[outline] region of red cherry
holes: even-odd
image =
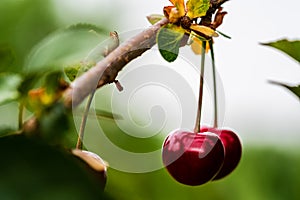
[[[223,144],[225,151],[225,156],[224,163],[221,169],[218,173],[214,178],[214,180],[218,180],[225,177],[226,176],[232,172],[237,166],[240,161],[242,153],[242,146],[239,138],[237,134],[230,130],[225,130],[214,128],[205,127],[205,128],[200,130],[200,132],[204,131],[207,132],[211,132],[217,134],[220,138]]]
[[[203,184],[213,179],[222,166],[224,159],[224,148],[220,139],[216,134],[210,133],[196,133],[184,131],[179,130],[169,134],[165,140],[163,146],[163,150],[162,155],[163,163],[166,168],[172,177],[179,182],[183,184],[190,185],[194,186]]]

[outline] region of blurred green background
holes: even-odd
[[[290,72],[287,66],[273,69],[279,74],[272,73],[272,69],[268,68],[270,59],[264,58],[260,63],[260,57],[255,57],[257,69],[245,69],[248,74],[243,73],[237,78],[233,78],[242,70],[229,66],[231,62],[233,66],[242,65],[237,59],[238,55],[233,52],[224,59],[221,52],[230,52],[234,46],[236,52],[245,49],[246,56],[254,58],[248,51],[255,45],[249,41],[256,40],[255,48],[271,56],[278,57],[277,53],[266,48],[262,50],[258,45],[259,40],[270,40],[289,35],[290,30],[293,38],[299,28],[293,30],[283,27],[284,32],[277,32],[283,35],[267,34],[260,37],[242,32],[243,37],[239,37],[236,31],[241,28],[231,29],[225,27],[225,31],[233,34],[233,40],[217,44],[216,51],[218,64],[224,63],[224,68],[229,65],[227,73],[222,69],[218,72],[224,75],[225,92],[228,93],[227,118],[225,125],[235,128],[240,134],[244,145],[242,161],[236,170],[229,176],[223,180],[209,183],[199,187],[189,187],[176,183],[168,174],[165,169],[143,174],[126,173],[110,168],[108,172],[108,179],[106,191],[112,198],[123,200],[158,199],[197,199],[230,200],[234,199],[253,200],[264,200],[268,199],[277,200],[293,200],[300,199],[300,156],[298,143],[300,130],[299,123],[299,102],[286,92],[271,86],[266,86],[265,82],[269,77],[264,75],[268,72],[274,77],[293,82],[300,80],[294,71],[300,73],[295,63],[282,55],[280,65],[291,65]],[[138,1],[134,0],[125,2],[116,0],[112,1],[101,0],[97,1],[21,0],[2,0],[0,4],[0,48],[10,48],[14,56],[13,68],[3,70],[15,72],[23,71],[29,59],[38,54],[40,49],[38,45],[46,36],[49,40],[43,42],[53,42],[52,47],[56,44],[51,34],[70,25],[78,23],[93,23],[103,28],[103,37],[82,35],[83,45],[85,49],[93,49],[97,40],[104,40],[111,30],[116,30],[122,32],[137,28],[142,28],[148,26],[145,16],[151,13],[161,13],[162,6],[167,5],[169,1]],[[105,128],[114,130],[110,138],[120,146],[135,152],[140,152],[159,148],[164,138],[152,138],[149,142],[125,136],[112,122],[104,119],[100,121]],[[2,127],[17,128],[17,103],[0,106],[0,123]],[[231,2],[229,9],[235,17],[233,23],[240,26],[255,27],[255,17],[252,24],[247,24],[241,18],[238,24],[239,15],[234,11],[233,7],[241,12],[248,7],[240,2]],[[109,91],[112,89],[108,87],[98,94],[106,101],[98,105],[104,109],[110,111]],[[262,13],[261,5],[254,6],[252,1],[251,6],[254,16],[257,8],[258,12]],[[39,62],[47,62],[58,58],[49,56],[50,58],[39,57]],[[265,30],[251,30],[255,32],[260,31],[264,32],[273,31],[272,27],[266,27]],[[71,141],[76,141],[76,131],[72,130]],[[272,1],[268,1],[270,6],[268,12],[272,12]],[[260,88],[273,92],[265,94]],[[230,21],[223,25],[231,28]],[[297,5],[296,1],[290,1],[289,6],[293,4]],[[101,147],[94,147],[99,150],[101,156]],[[278,5],[274,5],[274,9],[278,9]],[[242,42],[243,46],[235,46]],[[276,99],[271,103],[269,99]],[[274,20],[274,24],[279,23]],[[224,49],[227,44],[228,49]],[[240,80],[244,78],[244,83]],[[254,94],[254,90],[259,92]],[[110,158],[105,158],[108,162]]]

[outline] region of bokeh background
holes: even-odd
[[[215,40],[215,53],[218,72],[222,81],[224,94],[224,111],[223,126],[233,128],[240,136],[244,146],[242,161],[236,170],[229,176],[223,180],[198,187],[192,187],[184,186],[175,182],[164,169],[146,173],[127,173],[114,168],[109,168],[106,192],[115,199],[240,199],[246,200],[285,199],[299,199],[300,175],[299,135],[300,131],[300,101],[286,90],[270,84],[267,80],[275,80],[287,83],[299,83],[300,77],[300,71],[299,64],[282,53],[258,44],[284,38],[299,39],[300,30],[297,24],[299,1],[289,0],[282,2],[275,2],[270,0],[260,1],[256,0],[249,2],[232,0],[224,4],[224,8],[228,14],[219,30],[231,36],[231,40],[220,37]],[[34,53],[42,55],[47,51],[45,44],[53,39],[53,33],[70,25],[78,23],[93,23],[103,28],[103,35],[107,35],[109,31],[116,30],[126,39],[133,30],[140,30],[149,26],[145,16],[155,13],[162,14],[162,7],[171,4],[166,0],[139,1],[135,0],[122,1],[117,0],[2,0],[0,4],[0,44],[9,46],[13,49],[16,57],[15,66],[15,71],[22,71]],[[159,149],[167,132],[174,124],[165,128],[159,136],[151,139],[129,136],[118,127],[118,123],[110,120],[102,119],[98,121],[105,134],[116,145],[133,152],[146,152]],[[113,86],[109,86],[98,92],[94,106],[108,111],[112,111],[122,115],[121,111],[113,107],[111,98],[115,90]],[[0,123],[9,127],[17,127],[17,104],[12,103],[0,107]],[[110,163],[109,157],[102,155],[103,145],[95,142],[94,138],[99,128],[90,124],[87,129],[89,133],[86,140],[86,146],[95,151]],[[150,102],[157,99],[157,94],[147,94],[142,101]],[[203,119],[207,124],[211,124],[210,107],[203,113],[209,117]],[[135,112],[141,120],[143,125],[144,114],[148,112],[148,108],[139,112]],[[83,38],[91,49],[97,45],[90,42],[96,39]],[[156,60],[162,65],[168,65],[157,55]],[[47,62],[52,59],[41,57],[38,62]],[[197,79],[192,77],[191,85]],[[211,106],[208,97],[206,105]],[[55,48],[55,44],[47,48]],[[175,107],[174,112],[178,114]]]

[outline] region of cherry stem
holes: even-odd
[[[18,110],[19,108],[18,119],[18,126],[19,130],[21,130],[23,126],[24,111],[24,103],[22,102],[20,102],[19,106]]]
[[[79,134],[76,146],[76,149],[82,149],[83,145],[84,134],[86,126],[88,116],[92,101],[95,94],[97,88],[94,88],[90,94],[89,95],[84,112],[81,123],[80,127]],[[103,52],[102,53],[103,56],[106,57],[119,46],[120,40],[119,42],[119,37],[116,31],[112,32],[110,32],[110,39],[112,40],[112,44],[109,45],[105,47]],[[116,85],[119,91],[122,91],[123,89],[123,88],[120,83],[116,80],[115,81]],[[87,59],[88,58],[84,59],[87,60]]]
[[[216,71],[215,60],[213,46],[213,41],[211,40],[210,39],[209,44],[211,52],[212,64],[213,81],[213,83],[214,101],[213,99],[214,103],[214,128],[217,128],[218,126],[218,113],[217,98],[217,94],[216,77]]]
[[[83,141],[84,137],[85,129],[89,112],[94,95],[96,91],[95,89],[89,96],[88,100],[86,104],[86,105],[82,119],[80,127],[79,134],[76,146],[76,149],[82,149],[83,145]]]
[[[206,41],[203,41],[202,43],[201,60],[200,79],[199,92],[199,96],[198,105],[197,116],[194,131],[196,133],[200,132],[201,116],[202,107],[203,97],[204,74],[205,60],[205,59]]]

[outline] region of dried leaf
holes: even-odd
[[[224,16],[228,13],[226,12],[222,12],[223,8],[221,7],[220,7],[217,12],[215,16],[214,21],[212,24],[212,28],[216,29],[217,28],[223,23]]]

